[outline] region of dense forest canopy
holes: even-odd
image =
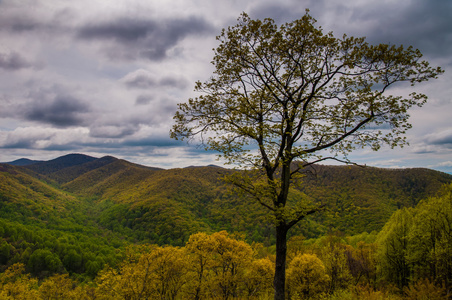
[[[274,234],[263,211],[256,207],[245,206],[243,199],[230,191],[220,177],[231,170],[215,167],[199,167],[165,170],[144,167],[111,157],[81,161],[77,164],[67,164],[68,157],[60,157],[47,168],[45,161],[38,166],[14,166],[0,163],[0,289],[4,298],[20,295],[45,299],[49,293],[61,293],[62,297],[75,299],[89,295],[108,295],[109,299],[125,299],[134,293],[127,276],[144,279],[144,261],[153,262],[145,292],[151,295],[174,295],[174,299],[199,298],[271,298],[274,251]],[[441,293],[450,288],[450,252],[451,175],[427,169],[411,169],[391,170],[374,168],[318,166],[306,178],[300,193],[315,193],[319,198],[312,201],[328,200],[331,205],[323,215],[309,218],[289,238],[288,271],[288,291],[292,296],[306,292],[313,297],[322,291],[339,300],[343,295],[411,295],[415,293]],[[238,272],[219,274],[220,255],[228,255],[228,249]],[[182,264],[188,273],[176,275],[181,281],[156,276],[171,276],[171,267],[180,271]],[[206,264],[201,283],[192,280],[200,265],[204,260]],[[320,290],[299,282],[310,273]],[[161,279],[169,284],[163,289],[156,289]],[[385,289],[392,283],[394,290]],[[52,169],[56,162],[60,167]],[[314,269],[305,270],[307,265]]]

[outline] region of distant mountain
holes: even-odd
[[[40,162],[38,163],[26,166],[29,169],[37,173],[44,175],[48,175],[66,168],[87,163],[96,160],[97,158],[81,154],[67,154],[69,155],[62,156],[52,160]]]
[[[33,164],[42,162],[43,161],[31,160],[26,158],[22,158],[11,162],[5,162],[5,164],[13,165],[18,166],[25,166]]]
[[[266,210],[245,195],[230,193],[229,188],[220,178],[234,170],[214,166],[179,168],[167,170],[147,167],[109,156],[97,158],[80,154],[70,154],[49,161],[18,167],[2,164],[0,169],[4,182],[0,187],[0,200],[23,199],[15,202],[21,209],[21,217],[30,218],[38,211],[52,211],[53,218],[67,210],[65,203],[73,203],[71,210],[77,210],[75,204],[90,201],[83,214],[90,216],[98,226],[137,241],[146,241],[161,244],[183,245],[190,235],[199,231],[212,232],[223,230],[246,233],[248,240],[270,244],[274,243],[274,232]],[[292,230],[290,234],[302,234],[310,239],[333,231],[340,231],[348,235],[380,230],[393,212],[402,207],[415,207],[420,200],[434,195],[444,184],[452,183],[452,175],[428,169],[386,169],[343,166],[316,166],[308,171],[303,183],[297,188],[301,194],[315,202],[327,204],[326,212],[309,217]],[[36,203],[32,205],[20,205],[21,200]],[[60,201],[71,194],[70,202]],[[37,196],[35,190],[42,191]],[[39,203],[40,209],[34,208]],[[3,217],[9,216],[6,211]]]
[[[39,174],[44,175],[48,178],[61,184],[67,183],[81,176],[94,170],[100,170],[105,166],[115,163],[122,164],[126,164],[130,166],[133,166],[138,169],[153,170],[161,170],[158,168],[146,167],[121,160],[111,156],[107,156],[100,158],[96,158],[80,154],[69,154],[52,160],[24,167]],[[112,170],[106,172],[112,175]]]

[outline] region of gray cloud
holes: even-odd
[[[21,140],[9,141],[1,145],[0,144],[0,148],[5,149],[21,149],[34,148],[35,142],[37,142],[29,139],[19,139]]]
[[[148,136],[150,137],[139,139],[134,139],[126,140],[122,145],[126,146],[141,147],[166,147],[185,146],[184,144],[179,141],[169,138],[169,136]]]
[[[0,53],[0,69],[13,70],[17,70],[25,68],[29,68],[34,66],[30,63],[23,57],[18,53],[16,52],[11,52],[9,53]]]
[[[452,50],[452,23],[450,19],[452,12],[452,2],[443,0],[427,0],[396,1],[389,3],[384,3],[377,1],[367,1],[364,6],[358,1],[336,2],[321,0],[307,0],[301,5],[293,3],[265,3],[254,6],[250,12],[251,17],[263,19],[270,16],[278,23],[289,22],[299,18],[303,15],[306,8],[310,9],[310,13],[326,31],[332,30],[338,37],[344,33],[356,36],[365,36],[370,43],[389,43],[397,45],[402,44],[406,46],[410,45],[420,49],[424,55],[437,55],[449,57]]]
[[[37,97],[33,97],[32,101],[24,107],[23,115],[25,119],[42,123],[50,124],[59,127],[67,127],[81,125],[85,123],[84,114],[90,112],[90,107],[87,103],[69,95],[56,95],[50,99],[43,98],[42,95],[37,95]]]
[[[431,63],[443,65],[447,72],[437,80],[418,87],[430,97],[429,104],[413,115],[413,129],[407,133],[412,146],[399,150],[368,152],[354,156],[364,164],[371,160],[380,163],[389,157],[401,160],[397,165],[425,166],[427,156],[433,160],[449,161],[452,138],[447,122],[450,105],[450,69],[452,47],[450,18],[452,2],[445,0],[370,1],[298,0],[256,0],[182,1],[177,5],[163,1],[118,0],[105,5],[95,1],[15,0],[0,0],[0,133],[1,161],[8,161],[19,152],[43,155],[47,158],[56,157],[59,151],[77,151],[86,153],[127,155],[132,161],[168,166],[177,166],[214,163],[214,152],[207,152],[195,142],[188,145],[169,139],[168,134],[178,103],[199,95],[190,88],[196,80],[205,80],[212,76],[213,68],[209,63],[213,55],[211,49],[219,44],[215,39],[222,27],[233,26],[242,11],[248,12],[251,18],[272,18],[279,24],[299,19],[308,7],[325,32],[332,31],[337,37],[345,33],[355,36],[366,36],[369,42],[412,45],[420,49]],[[408,94],[411,90],[400,87],[392,92]]]
[[[353,15],[355,22],[365,23],[371,21],[376,25],[372,28],[368,28],[364,35],[368,35],[370,41],[381,43],[390,43],[410,45],[420,49],[424,54],[449,55],[452,50],[452,22],[449,21],[452,14],[452,2],[441,0],[414,0],[406,3],[405,5],[395,2],[392,7],[375,5],[372,9],[356,11]]]
[[[146,105],[150,103],[151,103],[154,98],[154,96],[153,95],[145,94],[143,95],[139,95],[136,99],[135,104],[138,105]]]
[[[14,35],[18,35],[30,33],[35,34],[43,34],[46,36],[51,36],[63,33],[68,34],[71,30],[68,22],[73,19],[73,14],[67,9],[53,11],[41,6],[39,2],[28,4],[20,4],[16,0],[11,3],[4,3],[0,2],[0,32],[6,32]]]
[[[195,17],[177,19],[173,18],[158,20],[120,18],[105,22],[92,23],[81,26],[77,31],[76,35],[80,40],[103,41],[108,41],[114,43],[108,47],[104,45],[107,55],[111,58],[130,60],[141,58],[145,58],[151,60],[161,60],[167,57],[167,51],[176,45],[179,41],[188,36],[208,33],[212,31],[212,26],[203,19]]]
[[[105,124],[91,127],[89,135],[96,138],[112,138],[116,139],[125,137],[134,134],[138,129],[137,125],[132,124],[128,124],[124,122],[123,124],[111,125]]]
[[[9,31],[15,33],[20,33],[32,31],[42,28],[43,24],[35,19],[36,18],[28,13],[24,12],[20,14],[12,12],[4,7],[3,12],[4,13],[0,13],[1,18],[0,19],[0,30],[5,31]]]
[[[429,144],[446,146],[448,147],[452,147],[452,130],[448,130],[440,131],[429,135],[426,140],[430,143]]]
[[[127,87],[132,88],[146,89],[158,87],[170,87],[179,89],[183,89],[187,87],[188,83],[186,79],[182,77],[177,75],[171,76],[165,76],[158,78],[153,74],[145,70],[141,69],[128,74],[123,78],[121,80]]]
[[[270,2],[272,3],[259,3],[255,6],[251,8],[251,10],[247,12],[251,18],[260,19],[271,18],[278,24],[289,22],[300,18],[305,12],[305,8],[313,7],[309,4],[305,3],[305,5],[298,5]],[[322,0],[312,1],[317,5]]]

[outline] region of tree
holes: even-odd
[[[408,258],[414,265],[414,279],[428,278],[433,283],[439,284],[444,283],[446,290],[450,292],[452,279],[452,185],[445,185],[437,197],[432,197],[421,201],[414,210],[413,224],[410,228],[409,237],[408,254]]]
[[[346,245],[343,244],[340,237],[332,235],[329,235],[321,241],[320,257],[325,267],[327,273],[329,277],[329,285],[330,294],[339,289],[343,289],[347,288],[351,280],[351,276],[350,271],[348,267],[346,255],[345,253],[346,249]]]
[[[0,299],[38,299],[37,294],[38,280],[34,278],[31,278],[29,274],[25,274],[25,266],[20,263],[16,263],[11,266],[2,274],[0,274]]]
[[[185,247],[189,253],[190,269],[193,279],[189,289],[189,294],[196,300],[201,299],[206,293],[206,284],[209,270],[211,269],[214,263],[214,258],[211,254],[218,246],[218,241],[213,239],[211,236],[205,233],[198,233],[190,236],[190,237]]]
[[[275,299],[284,299],[287,240],[288,230],[307,216],[319,210],[319,206],[308,205],[301,194],[292,201],[288,201],[291,188],[301,179],[300,170],[304,167],[329,159],[348,163],[347,154],[359,147],[369,147],[376,151],[384,144],[394,147],[405,145],[406,139],[402,136],[411,126],[408,121],[408,109],[415,105],[421,106],[428,100],[425,94],[412,93],[406,97],[387,94],[390,87],[399,82],[407,82],[413,85],[435,77],[444,71],[429,66],[428,62],[419,60],[422,55],[419,50],[382,44],[370,45],[362,38],[347,37],[337,38],[331,33],[324,34],[308,11],[298,20],[278,26],[272,19],[252,20],[245,12],[239,17],[237,25],[224,29],[218,38],[219,42],[212,62],[215,68],[214,75],[204,83],[197,82],[195,88],[202,95],[179,104],[171,134],[176,139],[199,139],[206,149],[218,151],[226,162],[249,170],[248,176],[235,175],[228,178],[234,185],[250,195],[269,211],[275,220],[276,238],[276,259],[274,283]]]
[[[410,230],[413,225],[413,209],[402,208],[394,213],[382,229],[378,236],[377,242],[380,246],[379,252],[380,266],[380,271],[384,277],[396,284],[401,289],[409,284],[412,267],[408,257],[409,235]]]
[[[127,256],[118,270],[108,267],[101,271],[96,279],[99,287],[98,290],[100,294],[109,299],[170,299],[176,299],[186,281],[187,265],[185,258],[185,251],[181,248],[169,246],[163,247],[152,245],[142,245],[140,246],[130,247],[127,252]]]
[[[289,290],[291,295],[298,299],[311,299],[311,298],[327,291],[328,287],[329,277],[327,274],[325,267],[321,260],[315,254],[299,254],[291,261],[287,273]]]
[[[231,297],[237,297],[240,283],[244,282],[244,278],[247,267],[251,262],[253,251],[251,247],[246,242],[236,239],[225,231],[221,231],[210,235],[203,233],[198,233],[190,236],[189,240],[185,246],[189,255],[191,264],[189,268],[192,281],[187,284],[187,294],[194,299],[201,299],[206,297],[227,299]]]
[[[40,299],[44,300],[71,299],[75,299],[73,300],[84,298],[83,292],[81,287],[76,285],[76,283],[68,277],[68,274],[58,274],[47,278],[43,281],[39,288]]]
[[[239,285],[243,280],[245,270],[251,261],[253,252],[251,247],[244,241],[234,239],[225,230],[211,235],[212,238],[217,241],[217,246],[211,254],[214,256],[215,263],[212,269],[214,275],[211,285],[211,291],[214,296],[213,298],[221,297],[223,299],[227,299],[238,296]]]
[[[253,260],[248,268],[246,273],[242,281],[245,288],[246,293],[246,297],[249,299],[254,297],[263,299],[267,298],[265,296],[272,293],[272,288],[271,284],[274,271],[274,267],[273,263],[269,257]]]

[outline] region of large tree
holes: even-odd
[[[237,25],[224,29],[217,38],[219,42],[212,62],[215,67],[214,75],[205,82],[197,82],[195,88],[201,95],[179,104],[171,134],[175,139],[190,139],[198,137],[207,149],[218,151],[227,162],[251,170],[248,177],[238,176],[229,178],[235,185],[248,193],[271,213],[275,221],[276,234],[275,299],[284,299],[287,231],[306,216],[315,212],[319,208],[305,204],[300,195],[290,196],[290,188],[301,178],[300,171],[303,167],[329,159],[349,162],[347,154],[357,148],[366,147],[377,150],[385,143],[392,147],[405,145],[406,141],[403,135],[411,127],[408,121],[408,109],[414,105],[422,106],[428,98],[423,94],[413,93],[407,96],[390,95],[390,87],[399,82],[408,82],[412,85],[435,77],[443,71],[439,68],[433,68],[425,61],[421,61],[421,53],[411,47],[368,44],[365,39],[345,36],[338,38],[316,26],[316,21],[307,10],[305,15],[298,20],[278,26],[272,19],[254,20],[244,13],[239,17]],[[298,206],[288,205],[288,199],[300,197]]]

